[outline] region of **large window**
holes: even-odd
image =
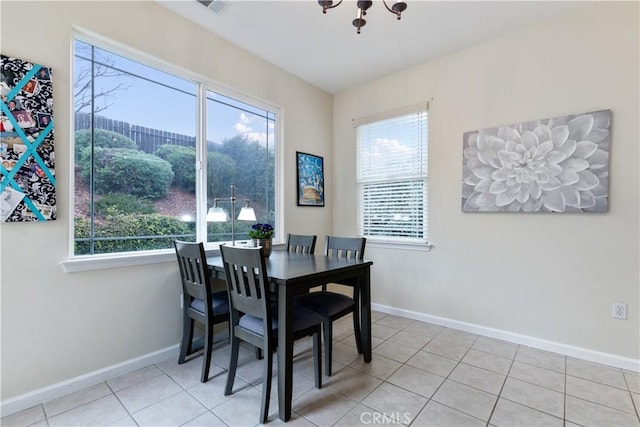
[[[269,222],[276,227],[275,186],[276,113],[273,108],[225,96],[196,78],[187,78],[123,56],[81,39],[75,39],[74,101],[75,118],[74,237],[74,256],[172,249],[174,239],[212,243],[232,240],[232,223],[207,222],[206,212],[219,199],[219,207],[231,211],[231,186],[234,186],[238,212],[248,199],[259,222]],[[249,222],[235,221],[235,240],[248,239]]]
[[[427,113],[426,108],[418,111],[361,121],[357,126],[357,177],[359,197],[359,234],[373,240],[401,243],[427,243]]]

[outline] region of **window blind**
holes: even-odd
[[[427,110],[421,110],[363,124],[357,126],[357,178],[359,197],[359,234],[365,237],[382,241],[427,243],[427,152],[428,137]]]

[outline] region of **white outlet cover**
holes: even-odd
[[[627,304],[621,303],[613,303],[612,308],[612,317],[616,319],[621,319],[626,320],[627,318]]]

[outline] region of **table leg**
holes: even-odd
[[[367,265],[361,277],[360,288],[361,293],[360,298],[361,308],[360,306],[361,324],[362,346],[364,361],[368,364],[372,359],[371,317],[371,303],[370,280],[370,267]]]
[[[293,296],[289,286],[283,285],[278,285],[278,348],[277,352],[278,368],[278,389],[279,411],[279,418],[283,421],[288,421],[291,416],[293,360]]]

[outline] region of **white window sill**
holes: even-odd
[[[112,254],[80,256],[61,262],[64,272],[69,273],[126,267],[171,262],[176,261],[176,255],[174,249],[168,249],[164,250],[146,251]],[[207,256],[214,256],[219,254],[218,245],[213,245],[205,248]],[[284,247],[284,244],[274,244],[272,249],[276,250]],[[246,244],[246,241],[237,241],[236,244]]]
[[[62,262],[61,264],[65,272],[68,273],[106,269],[126,267],[175,261],[176,257],[174,249],[164,251],[151,251],[138,253],[134,252],[130,253],[113,255],[108,254],[78,257]]]
[[[407,250],[416,251],[429,252],[433,249],[434,245],[429,242],[403,242],[382,240],[378,240],[371,238],[367,238],[366,244],[367,248],[377,248],[390,249]]]

